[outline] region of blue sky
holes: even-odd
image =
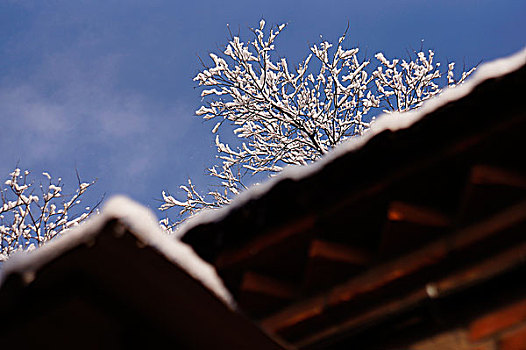
[[[142,1],[82,0],[16,1],[0,0],[0,176],[5,177],[16,164],[39,175],[43,170],[62,177],[67,186],[75,183],[75,167],[85,180],[99,178],[91,193],[92,199],[105,194],[123,193],[154,209],[163,189],[176,193],[177,187],[191,177],[204,188],[208,182],[203,170],[214,161],[215,148],[210,130],[213,124],[203,123],[193,112],[200,107],[199,91],[192,80],[200,67],[198,59],[223,46],[228,38],[227,23],[243,36],[263,18],[270,24],[289,23],[278,43],[278,53],[296,62],[305,57],[310,44],[318,43],[320,34],[329,41],[335,41],[350,22],[349,46],[358,46],[370,56],[381,50],[389,57],[405,55],[406,50],[420,47],[422,39],[426,49],[434,49],[439,61],[452,61],[469,66],[514,53],[526,45],[526,2],[522,0],[495,1],[475,0],[323,1],[237,1],[168,1],[154,0]]]

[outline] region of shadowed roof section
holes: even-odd
[[[496,307],[501,300],[516,300],[526,293],[524,278],[526,255],[526,164],[522,150],[526,148],[526,108],[524,102],[524,87],[526,83],[526,49],[516,55],[480,66],[476,75],[465,84],[428,101],[419,110],[405,114],[383,115],[365,137],[350,140],[323,159],[306,168],[287,170],[263,186],[248,190],[230,207],[197,217],[182,227],[182,241],[188,243],[205,260],[213,264],[241,309],[269,332],[302,349],[344,348],[353,346],[363,349],[405,348],[418,334],[422,336],[467,322],[478,312]]]
[[[40,346],[58,348],[125,348],[141,346],[147,347],[172,345],[176,348],[209,349],[213,348],[226,349],[242,348],[261,349],[282,349],[282,347],[250,321],[236,311],[236,305],[211,266],[203,261],[186,245],[162,233],[153,215],[146,209],[122,196],[110,200],[101,214],[33,252],[14,257],[6,262],[0,292],[0,306],[7,316],[0,320],[0,338],[3,345]],[[32,336],[26,336],[29,329]]]

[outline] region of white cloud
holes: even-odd
[[[118,86],[119,55],[107,55],[96,60],[86,62],[74,49],[44,58],[38,68],[38,73],[25,81],[4,79],[0,81],[0,149],[4,150],[0,164],[0,171],[5,175],[19,160],[22,167],[44,166],[56,173],[75,164],[81,169],[89,169],[97,177],[105,179],[106,191],[146,190],[149,176],[163,166],[162,159],[173,156],[170,152],[179,137],[183,136],[191,122],[192,109],[184,107],[184,103],[175,101],[171,107],[159,106],[144,96],[124,90]],[[158,195],[152,192],[151,197]]]

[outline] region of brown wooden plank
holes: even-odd
[[[427,295],[424,289],[419,289],[402,298],[383,304],[380,306],[366,311],[357,316],[326,328],[319,331],[314,331],[306,335],[306,337],[298,341],[293,343],[293,345],[300,349],[304,348],[314,343],[318,342],[349,330],[355,327],[360,327],[377,319],[385,317],[398,312],[402,309],[410,307],[426,299]]]
[[[363,327],[364,324],[372,324],[377,320],[396,314],[407,308],[413,307],[429,298],[439,298],[445,295],[453,293],[457,291],[489,279],[520,264],[522,264],[526,257],[526,242],[517,246],[484,260],[480,263],[464,269],[459,272],[432,283],[428,283],[398,299],[390,301],[368,310],[358,315],[319,331],[310,333],[304,338],[293,344],[299,348],[302,348],[344,332],[348,332],[352,329],[358,327]]]
[[[491,278],[525,261],[526,257],[526,243],[520,243],[502,252],[471,267],[469,267],[451,275],[435,283],[429,283],[426,287],[431,298],[434,298],[450,294],[461,288],[468,286],[475,281],[480,282]]]
[[[297,293],[294,287],[287,283],[250,271],[249,271],[244,274],[240,289],[240,293],[249,292],[263,294],[282,299],[291,299],[296,296]]]
[[[445,258],[447,251],[447,247],[442,241],[428,248],[397,260],[389,264],[385,264],[369,271],[349,281],[339,285],[327,292],[300,302],[289,307],[265,319],[261,322],[261,326],[266,330],[272,333],[278,333],[283,330],[296,324],[321,315],[327,308],[336,306],[349,301],[360,296],[371,292],[388,285],[393,282],[440,261]]]
[[[487,165],[476,165],[471,169],[470,179],[471,183],[479,185],[504,185],[517,188],[526,189],[526,176],[509,170]]]
[[[397,201],[390,202],[387,212],[387,220],[383,229],[380,247],[380,257],[384,259],[389,258],[395,255],[414,249],[422,245],[438,238],[445,233],[445,228],[451,225],[451,221],[448,217],[441,213],[432,209],[408,203]]]
[[[509,170],[486,165],[477,165],[472,168],[468,182],[464,192],[458,219],[461,225],[466,225],[498,212],[504,208],[510,205],[526,198],[526,177],[515,172]]]
[[[311,243],[309,251],[309,258],[317,258],[355,265],[360,265],[360,266],[368,264],[371,260],[371,254],[362,249],[358,249],[350,246],[316,239],[314,239]]]
[[[342,282],[363,270],[367,264],[371,262],[372,258],[370,253],[362,249],[351,247],[347,245],[324,241],[315,238],[311,243],[308,256],[309,256],[305,269],[305,274],[303,284],[305,291],[309,293],[323,289]]]
[[[239,290],[237,298],[238,304],[241,310],[252,317],[257,318],[270,314],[291,301],[297,296],[297,289],[291,284],[281,281],[250,271],[244,274]]]
[[[424,226],[443,227],[450,225],[450,219],[446,216],[434,210],[424,207],[398,201],[392,201],[389,206],[387,216],[389,221],[396,222],[406,222]]]
[[[226,250],[219,255],[215,263],[216,268],[219,270],[225,269],[248,260],[266,250],[274,246],[278,245],[286,239],[296,235],[300,235],[312,229],[315,219],[311,216],[309,216],[288,224],[280,228],[274,230],[269,233],[257,237],[247,244],[242,247],[236,249]]]
[[[460,250],[483,240],[496,233],[517,225],[525,220],[526,216],[526,201],[522,201],[485,220],[474,224],[462,230],[457,234],[449,239],[452,250]]]
[[[454,236],[441,239],[419,250],[370,270],[365,273],[318,296],[301,301],[261,321],[261,327],[273,333],[278,333],[296,324],[321,315],[326,309],[337,306],[363,295],[387,286],[393,282],[436,264],[443,260],[450,253],[464,249],[493,235],[498,233],[507,228],[515,226],[526,219],[526,202],[522,202],[485,221],[461,231]]]

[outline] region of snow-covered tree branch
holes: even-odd
[[[186,195],[186,200],[179,200],[163,191],[162,211],[176,206],[182,219],[206,208],[217,208],[229,202],[230,198],[246,188],[243,179],[260,173],[272,175],[280,171],[287,165],[305,165],[319,158],[346,139],[363,134],[370,127],[372,111],[401,112],[417,108],[427,99],[442,92],[441,86],[454,86],[464,81],[474,69],[464,73],[457,82],[454,78],[452,62],[443,73],[440,63],[434,63],[434,51],[417,52],[406,60],[397,59],[389,60],[381,53],[377,53],[373,61],[359,57],[359,48],[345,48],[346,31],[335,44],[324,41],[311,47],[309,55],[295,67],[291,67],[285,58],[275,57],[276,40],[285,28],[283,24],[265,31],[265,21],[261,20],[257,29],[252,29],[253,39],[244,43],[238,36],[231,35],[229,43],[221,54],[209,54],[213,65],[207,66],[193,79],[203,88],[201,95],[205,104],[195,113],[206,120],[216,121],[211,133],[234,132],[240,144],[229,145],[217,135],[215,140],[220,164],[209,168],[209,174],[218,181],[220,189],[201,196],[189,180],[189,186],[180,186]]]
[[[56,236],[63,233],[68,229],[79,224],[97,209],[100,202],[92,207],[87,207],[79,212],[75,209],[81,204],[81,198],[85,193],[95,182],[82,182],[77,173],[78,186],[73,194],[65,194],[62,188],[63,186],[61,178],[53,180],[50,174],[46,172],[42,173],[45,182],[35,186],[29,172],[16,168],[5,181],[4,186],[0,185],[0,196],[1,200],[0,213],[0,261],[4,261],[13,253],[20,250],[30,250],[40,246]]]
[[[381,102],[381,106],[385,112],[402,112],[414,109],[420,107],[424,101],[440,93],[442,89],[439,85],[444,74],[440,69],[441,64],[433,62],[434,56],[434,52],[430,49],[427,56],[421,51],[416,53],[416,59],[407,61],[398,59],[394,59],[390,61],[384,57],[383,53],[376,53],[375,58],[380,62],[373,74],[376,87],[376,94]],[[458,80],[454,80],[454,63],[449,63],[446,74],[447,80],[446,87],[451,88],[464,82],[467,77],[475,70],[475,68],[463,73]]]

